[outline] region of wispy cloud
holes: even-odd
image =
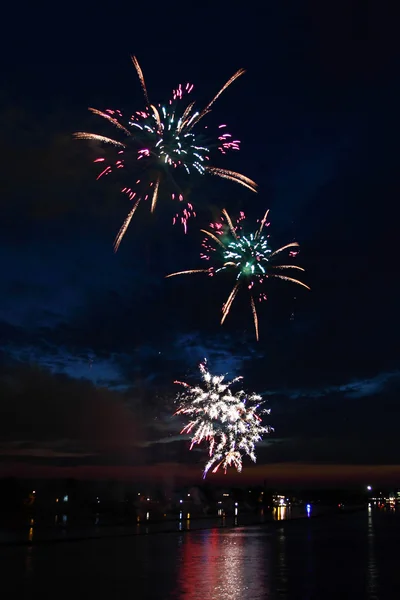
[[[241,344],[239,351],[237,341],[235,345],[231,336],[220,334],[219,336],[209,337],[203,335],[198,332],[191,332],[193,333],[179,335],[174,343],[175,350],[181,354],[188,368],[195,370],[198,364],[206,357],[211,371],[220,374],[228,373],[230,377],[235,377],[241,374],[244,364],[255,356],[261,356],[261,352],[256,350],[249,345]]]
[[[308,388],[293,390],[278,391],[265,390],[262,395],[266,396],[283,395],[292,399],[309,398],[321,398],[330,395],[339,394],[346,398],[357,398],[368,397],[376,395],[383,391],[393,384],[398,384],[400,381],[400,371],[396,370],[377,374],[376,376],[369,378],[356,379],[342,384],[330,386],[326,386],[316,389]]]
[[[0,349],[7,350],[9,356],[22,363],[36,364],[54,374],[64,374],[76,379],[85,379],[100,387],[106,387],[113,390],[126,390],[130,383],[124,379],[119,362],[118,356],[112,355],[106,358],[102,356],[97,356],[95,352],[89,348],[81,349],[74,354],[66,347],[46,343],[39,346],[21,347],[9,345]]]

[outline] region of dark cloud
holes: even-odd
[[[139,444],[145,431],[145,423],[141,422],[128,405],[124,396],[103,388],[95,387],[88,381],[73,379],[64,375],[54,375],[33,365],[13,363],[2,367],[0,374],[1,399],[0,410],[0,454],[4,457],[18,457],[26,459],[63,459],[79,458],[84,464],[88,457],[97,457],[102,462],[107,461],[109,455],[129,456],[132,461],[137,457]]]

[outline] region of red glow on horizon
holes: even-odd
[[[365,484],[365,481],[373,480],[379,483],[390,483],[400,479],[400,465],[344,465],[288,463],[275,463],[267,465],[245,465],[242,474],[232,470],[225,474],[218,472],[210,477],[209,482],[216,485],[232,485],[236,486],[260,484],[266,480],[268,484],[307,485],[316,485]],[[168,481],[181,484],[203,484],[201,465],[185,465],[177,463],[162,463],[146,466],[89,466],[83,465],[76,467],[56,467],[9,462],[1,464],[0,471],[0,477],[35,478],[51,479],[70,478],[89,480],[100,480],[109,479],[128,482],[137,481],[153,481],[157,480],[161,483]]]

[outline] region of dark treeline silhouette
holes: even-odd
[[[57,514],[78,515],[109,514],[128,518],[140,516],[150,511],[153,515],[169,513],[174,514],[182,510],[190,512],[193,516],[214,514],[220,509],[230,513],[238,503],[242,511],[254,511],[262,508],[271,509],[276,501],[276,496],[281,495],[289,504],[300,506],[309,503],[331,506],[364,504],[368,499],[367,489],[350,490],[328,489],[318,490],[274,488],[263,486],[246,487],[225,489],[216,487],[208,483],[199,486],[174,489],[170,486],[167,490],[161,487],[113,481],[84,481],[71,479],[59,480],[20,480],[10,477],[0,480],[0,518],[14,514]],[[382,490],[383,494],[390,492]]]

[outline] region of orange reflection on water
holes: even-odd
[[[288,518],[287,506],[279,506],[273,508],[273,516],[274,520],[284,520]]]

